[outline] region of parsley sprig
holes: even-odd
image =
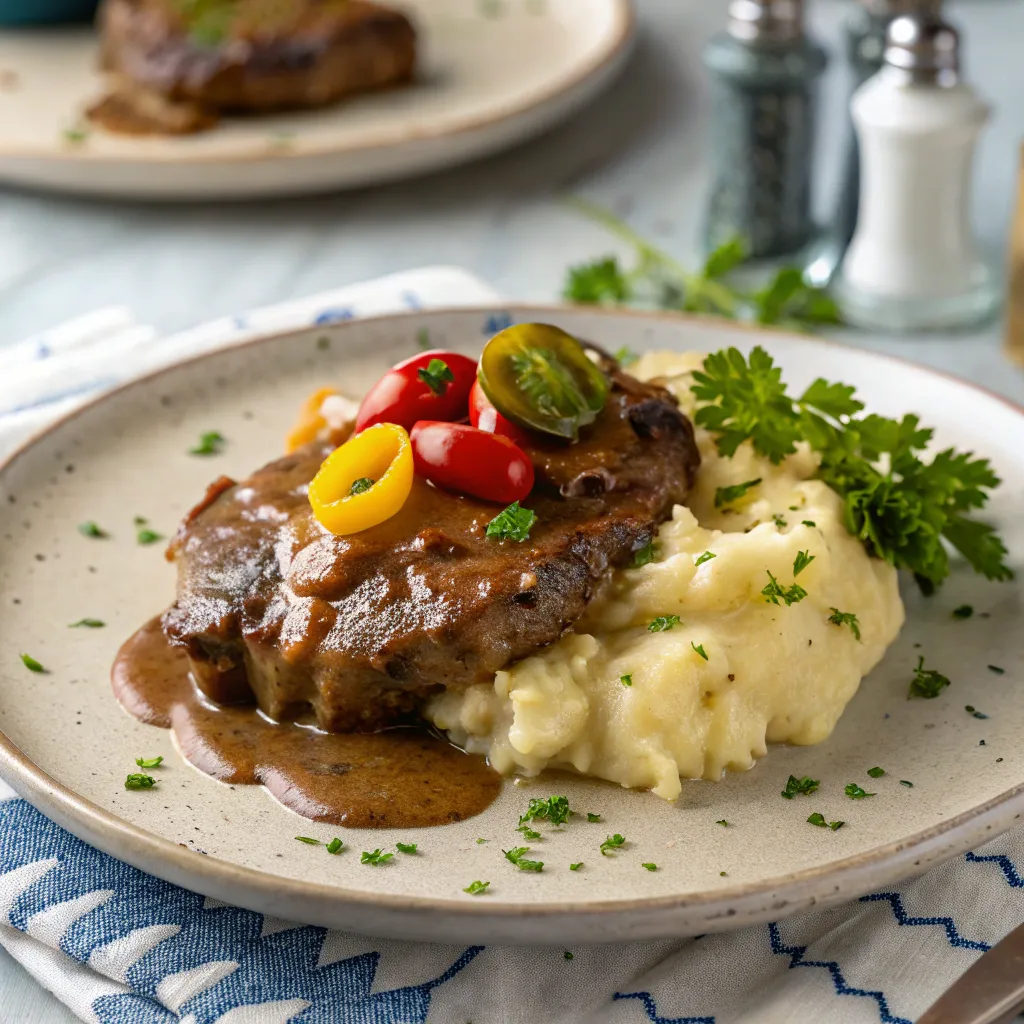
[[[986,459],[947,448],[926,463],[919,456],[932,439],[933,430],[921,427],[917,416],[909,414],[898,420],[875,415],[862,416],[863,404],[854,397],[854,387],[817,378],[797,399],[790,395],[771,356],[758,345],[747,358],[734,347],[709,355],[694,376],[693,392],[701,404],[695,422],[716,435],[716,445],[722,456],[731,457],[743,442],[750,441],[757,452],[776,464],[796,450],[797,441],[806,441],[820,457],[818,476],[843,498],[845,528],[863,542],[869,553],[913,574],[923,592],[930,593],[950,574],[949,559],[943,540],[959,551],[977,572],[992,580],[1009,580],[1013,574],[1005,562],[1006,548],[991,526],[967,516],[986,505],[990,490],[1001,482]]]

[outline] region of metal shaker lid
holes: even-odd
[[[803,0],[732,0],[728,10],[729,16],[728,33],[735,38],[749,42],[784,42],[799,39],[803,34]]]
[[[906,71],[917,82],[928,82],[946,85],[956,82],[959,76],[959,33],[937,14],[919,13],[897,17],[890,23],[887,32],[884,60],[887,65]]]

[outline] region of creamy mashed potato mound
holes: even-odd
[[[534,775],[546,767],[566,768],[675,799],[681,791],[680,778],[718,779],[723,771],[746,770],[775,742],[811,745],[827,739],[863,677],[879,662],[905,621],[895,569],[868,554],[843,526],[841,498],[814,478],[816,458],[805,448],[775,466],[744,444],[732,459],[719,457],[710,434],[697,430],[702,465],[688,507],[678,506],[658,533],[654,562],[618,572],[573,631],[551,646],[497,674],[494,682],[435,698],[427,715],[465,749],[487,755],[498,772]],[[661,378],[692,417],[691,373],[704,359],[699,353],[649,353],[630,369],[641,379]],[[808,596],[792,606],[769,604],[761,593],[770,571],[786,589],[794,583],[794,560],[804,550],[814,558],[796,579]],[[727,509],[714,508],[715,489],[761,478],[761,482]],[[861,637],[829,621],[833,609],[857,615]],[[656,617],[678,615],[680,623],[668,631],[650,632],[647,627]],[[695,565],[706,550],[716,557]]]

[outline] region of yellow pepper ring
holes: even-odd
[[[402,508],[412,489],[414,465],[409,436],[403,427],[389,423],[379,423],[357,434],[329,455],[310,484],[308,495],[314,516],[330,533],[341,536],[361,532],[389,519]],[[353,483],[366,478],[374,484],[360,493],[351,494]]]
[[[315,440],[327,425],[320,412],[323,403],[326,398],[338,394],[336,389],[329,387],[323,387],[311,394],[301,408],[297,421],[287,436],[286,443],[286,451],[290,454],[306,444]]]

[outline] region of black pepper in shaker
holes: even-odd
[[[811,172],[814,128],[814,92],[828,59],[823,48],[808,38],[804,30],[802,0],[731,0],[728,29],[709,40],[702,57],[714,81],[712,165],[713,179],[705,232],[705,243],[710,250],[739,235],[745,240],[751,257],[777,256],[797,251],[812,235],[811,202]]]

